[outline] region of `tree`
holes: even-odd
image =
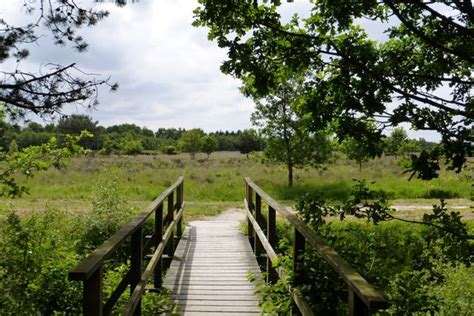
[[[310,164],[314,166],[318,166],[327,161],[331,154],[331,147],[329,139],[324,131],[320,131],[316,133],[309,131],[306,120],[295,112],[291,107],[296,105],[298,101],[298,83],[292,80],[288,80],[286,84],[280,86],[278,92],[261,100],[255,100],[256,104],[256,110],[252,115],[252,120],[254,124],[261,127],[261,132],[267,139],[267,144],[264,151],[266,157],[271,160],[286,163],[288,174],[288,186],[293,186],[293,169],[299,167]]]
[[[243,154],[247,154],[254,151],[261,151],[264,147],[264,142],[254,129],[247,129],[243,131],[242,131],[238,137],[238,150]]]
[[[218,141],[216,137],[211,135],[207,135],[202,138],[202,152],[206,153],[208,155],[208,159],[213,152],[216,151],[218,145]]]
[[[82,133],[82,131],[87,131],[94,136],[89,138],[80,140],[80,145],[88,149],[92,149],[96,150],[100,147],[97,141],[98,121],[93,121],[91,117],[86,115],[73,114],[69,116],[63,116],[59,121],[56,127],[57,132],[64,134],[74,135],[78,135]]]
[[[288,21],[280,16],[281,1],[266,1],[200,0],[200,6],[195,11],[195,26],[209,27],[209,38],[228,50],[228,58],[221,66],[222,71],[243,80],[245,93],[259,97],[271,94],[286,78],[286,72],[290,71],[305,77],[306,105],[302,110],[312,115],[315,127],[335,125],[337,136],[342,139],[365,131],[359,129],[360,122],[369,119],[376,119],[380,122],[379,129],[407,122],[415,129],[437,131],[441,136],[443,145],[429,152],[413,155],[412,172],[422,179],[438,177],[439,160],[444,155],[450,168],[460,173],[468,156],[472,155],[472,143],[474,136],[470,133],[474,116],[472,94],[472,67],[474,60],[474,39],[472,28],[473,8],[470,1],[396,2],[391,0],[375,1],[317,0],[310,3],[312,7],[305,18],[296,15]],[[379,42],[371,39],[361,23],[364,19],[377,22],[389,39]],[[450,91],[444,94],[440,90]]]
[[[397,128],[392,131],[392,132],[385,140],[385,147],[384,151],[386,155],[391,155],[396,156],[400,154],[401,152],[402,147],[407,143],[408,143],[408,136],[406,132],[403,128]]]
[[[86,115],[72,114],[73,115],[61,117],[56,127],[57,131],[64,134],[79,135],[84,129],[91,133],[95,133],[97,129],[98,123],[97,121],[93,121],[91,117]]]
[[[109,84],[109,80],[97,79],[86,75],[77,68],[75,63],[67,65],[53,64],[44,65],[37,73],[21,70],[20,63],[30,55],[26,45],[37,42],[41,36],[39,28],[42,24],[48,29],[57,45],[64,45],[69,42],[79,53],[87,50],[87,43],[78,33],[79,29],[86,26],[92,26],[109,15],[107,11],[81,8],[72,0],[50,1],[43,0],[35,1],[20,1],[27,13],[35,17],[35,22],[24,26],[16,26],[9,24],[7,19],[0,19],[0,64],[10,59],[15,59],[18,65],[9,71],[5,69],[0,83],[0,102],[4,102],[3,109],[10,117],[21,117],[30,112],[42,115],[58,113],[65,103],[76,103],[91,108],[97,105],[98,88],[102,85],[109,85],[112,90],[117,90],[118,84]]]
[[[374,121],[362,122],[358,129],[364,130],[364,132],[354,134],[352,137],[347,137],[343,139],[339,139],[341,146],[342,152],[346,154],[347,158],[355,161],[358,163],[360,173],[362,170],[362,163],[381,156],[384,149],[384,144],[381,137],[379,129]]]
[[[359,172],[362,172],[362,163],[370,160],[371,156],[364,145],[365,144],[360,142],[353,138],[346,138],[342,143],[342,150],[348,159],[356,161],[359,166]]]
[[[27,126],[26,130],[30,130],[34,132],[42,132],[44,131],[44,127],[40,124],[35,122],[30,122]]]
[[[201,150],[202,146],[202,139],[204,135],[204,132],[200,129],[191,129],[181,134],[181,136],[179,140],[179,146],[181,150],[181,151],[186,152],[190,154],[192,159],[196,158],[195,157],[195,154],[199,152]]]
[[[142,142],[131,134],[127,134],[119,141],[119,146],[121,153],[128,155],[135,155],[140,154],[143,150]]]

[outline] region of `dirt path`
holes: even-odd
[[[239,222],[245,219],[245,214],[243,209],[235,208],[228,208],[222,213],[216,216],[212,216],[206,217],[202,220],[211,221],[235,221]]]

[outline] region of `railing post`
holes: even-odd
[[[253,239],[254,243],[254,252],[257,259],[258,263],[262,265],[261,261],[263,254],[263,247],[261,242],[254,229]],[[262,218],[261,207],[261,199],[260,195],[256,192],[255,197],[255,209],[254,207],[255,213],[254,212],[256,221],[260,227],[262,227],[262,223],[261,218]]]
[[[92,275],[90,278],[84,281],[83,292],[83,315],[102,316],[103,309],[102,292],[102,264]]]
[[[130,294],[132,294],[135,288],[141,280],[142,270],[143,246],[142,241],[142,225],[131,235],[131,277],[130,290]],[[136,307],[134,315],[141,315],[141,300]]]
[[[177,192],[177,204],[178,212],[181,208],[183,203],[184,197],[184,181],[182,181],[178,187]],[[177,236],[179,240],[182,236],[182,217],[181,217],[178,222],[177,225]]]
[[[272,248],[276,249],[277,244],[276,227],[276,212],[274,208],[270,206],[268,206],[267,229],[267,238]],[[268,274],[267,279],[267,283],[274,283],[277,281],[278,277],[275,269],[273,268],[271,260],[268,256],[267,258],[267,272]]]
[[[303,284],[304,277],[303,270],[304,266],[303,265],[304,257],[303,259],[305,248],[305,240],[304,236],[300,233],[296,227],[294,229],[294,242],[293,265],[293,272],[295,276],[295,282],[294,282],[296,286]]]
[[[251,187],[246,183],[246,198],[249,210],[250,213],[253,214],[253,191]],[[247,223],[248,227],[247,234],[248,232],[248,238],[252,249],[256,249],[254,247],[254,232],[252,224],[249,218]]]
[[[162,241],[163,237],[163,205],[161,202],[155,210],[155,232],[156,236],[155,243],[155,249],[157,248]],[[154,288],[157,289],[161,287],[162,283],[162,258],[160,257],[159,261],[156,266],[154,272]]]
[[[167,216],[167,228],[173,222],[174,218],[174,212],[175,208],[174,201],[174,192],[171,192],[169,196],[168,195],[167,204],[168,209]],[[174,232],[173,232],[171,237],[168,242],[166,246],[166,250],[165,252],[167,256],[165,263],[165,264],[167,268],[170,264],[172,260],[174,252]]]
[[[293,284],[295,287],[304,284],[304,258],[305,244],[305,240],[304,236],[300,233],[296,227],[294,229],[294,241],[293,260],[293,264],[294,282]],[[293,306],[293,314],[297,314],[299,309],[294,303]]]
[[[349,316],[368,316],[369,314],[369,310],[367,306],[365,304],[353,290],[352,288],[349,288],[348,298]]]

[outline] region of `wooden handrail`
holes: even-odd
[[[165,249],[165,246],[173,236],[173,232],[178,222],[182,218],[183,214],[184,202],[183,204],[183,208],[181,208],[177,215],[176,219],[171,223],[163,237],[162,241],[158,246],[155,251],[142,276],[140,281],[137,286],[132,293],[128,304],[123,314],[124,315],[133,315],[136,309],[141,297],[145,290],[146,285],[157,265]]]
[[[83,315],[97,315],[110,314],[114,305],[130,284],[131,298],[126,310],[126,315],[139,315],[141,310],[140,306],[141,298],[145,286],[153,271],[155,287],[161,287],[162,269],[162,257],[165,247],[167,256],[172,257],[175,249],[175,232],[178,239],[182,236],[182,222],[184,206],[184,178],[180,176],[177,181],[156,198],[144,211],[132,220],[101,245],[69,272],[69,279],[84,282],[83,297]],[[131,266],[104,306],[102,299],[103,262],[112,256],[115,251],[126,241],[130,236],[131,250]],[[143,236],[143,226],[145,222],[154,213],[155,219],[154,232],[145,244]],[[142,272],[143,259],[146,255],[145,251],[151,246],[156,247],[144,274]],[[163,214],[163,203],[167,200],[168,212],[164,221]],[[163,224],[167,225],[166,232],[163,236]],[[178,209],[178,214],[174,218],[174,212]],[[137,298],[136,292],[140,294]],[[176,204],[174,201],[176,195]]]
[[[295,229],[295,244],[294,269],[298,269],[298,265],[301,264],[301,256],[296,255],[297,252],[304,252],[304,245],[307,241],[341,277],[349,287],[349,307],[351,315],[366,314],[378,309],[385,308],[387,304],[382,294],[370,284],[353,268],[329,246],[292,211],[288,208],[279,204],[264,191],[253,182],[250,178],[246,177],[245,181],[247,189],[246,205],[247,209],[247,215],[253,227],[249,227],[249,232],[257,231],[261,227],[255,226],[259,223],[252,217],[253,203],[253,190],[255,194],[257,202],[261,199],[265,200],[270,209],[274,210],[287,219],[289,223],[293,225]],[[263,246],[267,251],[269,257],[274,257],[274,251],[268,251],[268,242],[261,233],[256,233]],[[256,237],[249,236],[250,240]],[[267,225],[267,230],[271,229]]]
[[[123,227],[95,250],[85,259],[78,264],[74,269],[69,272],[69,278],[72,280],[87,280],[95,272],[102,262],[108,259],[125,239],[133,234],[147,219],[154,211],[167,197],[173,191],[182,183],[184,178],[181,176],[174,184],[169,187],[159,196],[140,214],[138,216]]]

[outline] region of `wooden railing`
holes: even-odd
[[[324,260],[334,269],[347,285],[349,290],[348,303],[349,315],[369,315],[379,309],[386,308],[387,304],[380,292],[371,285],[354,269],[330,247],[312,230],[290,210],[278,203],[247,177],[245,181],[246,185],[246,197],[245,201],[248,224],[248,237],[257,258],[266,258],[266,269],[268,277],[267,281],[273,281],[278,277],[283,279],[288,278],[282,269],[275,270],[272,266],[272,261],[277,256],[274,249],[277,245],[276,224],[276,213],[285,218],[294,228],[294,238],[293,269],[294,277],[292,286],[296,287],[304,284],[303,263],[306,243],[319,253]],[[289,289],[295,305],[302,315],[313,315],[310,305],[300,292]],[[266,220],[262,213],[262,198],[268,206],[268,212]]]
[[[149,279],[153,275],[153,285],[155,289],[161,288],[163,268],[163,258],[170,262],[175,250],[176,242],[182,235],[182,222],[184,206],[184,196],[183,177],[180,177],[177,182],[172,185],[150,204],[145,211],[131,221],[106,241],[73,269],[69,273],[69,279],[83,281],[83,315],[109,315],[112,311],[115,304],[128,287],[130,288],[130,298],[123,315],[141,315],[141,299]],[[102,294],[103,272],[104,261],[110,258],[125,242],[130,242],[130,268],[104,305]],[[144,222],[154,213],[154,227],[152,235],[143,236]],[[163,216],[164,202],[167,206],[167,212],[165,217]],[[146,259],[150,259],[144,271],[143,264]],[[153,248],[153,254],[146,254]]]

